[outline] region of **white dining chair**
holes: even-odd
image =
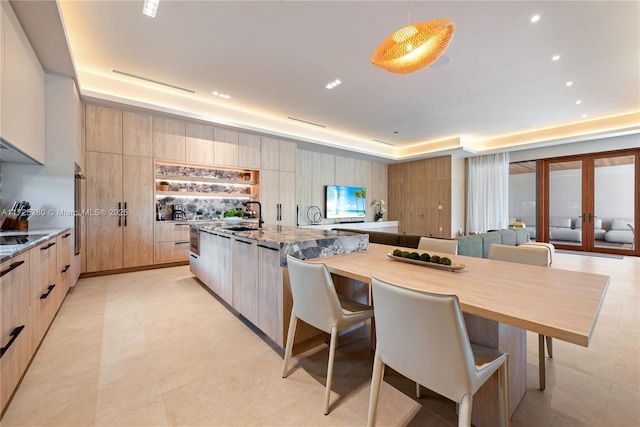
[[[525,245],[516,246],[492,244],[489,250],[488,258],[491,259],[538,266],[549,267],[551,261],[549,248],[543,246]],[[538,339],[539,353],[539,386],[540,390],[544,390],[546,386],[545,340],[546,341],[547,351],[550,358],[554,357],[553,356],[552,338],[539,333]]]
[[[372,307],[357,302],[337,294],[332,278],[325,264],[305,262],[288,255],[287,260],[293,304],[286,344],[283,371],[283,378],[286,378],[288,371],[288,364],[291,357],[297,322],[299,319],[331,335],[328,362],[324,407],[324,414],[328,415],[335,352],[338,333],[344,329],[373,317],[374,312]]]
[[[454,239],[442,239],[426,237],[421,237],[417,249],[422,250],[439,252],[457,255],[458,253],[458,241]]]
[[[385,366],[389,366],[402,375],[459,404],[458,426],[471,426],[473,395],[498,370],[501,425],[509,425],[508,355],[498,350],[470,343],[459,302],[456,295],[441,295],[402,287],[382,280],[374,276],[371,280],[375,305],[377,345],[374,360],[368,417],[368,426],[375,426]]]

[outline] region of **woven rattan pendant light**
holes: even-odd
[[[442,55],[449,45],[453,37],[455,30],[454,23],[448,19],[437,19],[421,23],[410,24],[396,31],[379,45],[374,52],[371,58],[373,64],[387,71],[397,74],[408,74],[419,70],[428,66],[434,62]]]

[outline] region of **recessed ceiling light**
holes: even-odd
[[[212,94],[219,97],[226,99],[231,99],[231,96],[227,94],[221,93],[217,91],[213,91]]]
[[[341,80],[337,79],[332,82],[328,83],[325,87],[327,89],[332,89],[337,86],[341,84],[342,82]]]
[[[577,100],[576,103],[576,105],[578,105],[582,103],[582,101],[581,100]]]
[[[568,81],[567,83],[566,81],[566,86],[568,87],[573,85],[573,82],[572,81]]]
[[[582,118],[586,118],[587,116],[587,114],[583,114],[582,117]]]
[[[538,22],[540,19],[540,15],[534,15],[533,17],[532,15],[530,22],[533,23]]]
[[[143,8],[143,14],[155,18],[159,4],[159,0],[145,0]]]
[[[552,58],[553,61],[558,61],[560,59],[560,55],[554,55]]]

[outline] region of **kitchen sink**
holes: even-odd
[[[223,230],[236,231],[248,231],[259,230],[258,228],[252,227],[239,226],[237,227],[224,227]]]

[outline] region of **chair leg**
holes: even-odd
[[[324,404],[324,414],[328,416],[329,410],[329,405],[331,389],[335,351],[337,341],[337,337],[338,333],[337,329],[334,325],[331,329],[331,339],[329,352],[328,367],[327,374],[325,395]]]
[[[297,319],[293,310],[292,309],[291,315],[287,338],[287,340],[284,358],[283,368],[283,372],[282,377],[286,379],[288,365],[292,352],[292,350],[295,334],[297,323]]]
[[[473,398],[472,394],[465,394],[462,399],[459,405],[458,424],[459,427],[471,427],[471,418]]]
[[[498,372],[499,376],[499,385],[501,401],[502,415],[501,425],[504,427],[509,427],[510,423],[509,391],[508,370],[508,356],[507,359],[501,367]]]
[[[377,351],[374,357],[374,359],[370,397],[367,426],[370,427],[375,427],[377,416],[377,409],[381,391],[381,387],[384,375],[385,366],[382,362]]]
[[[553,358],[553,351],[552,342],[552,338],[548,336],[546,336],[546,341],[548,356],[551,358]]]
[[[420,385],[417,381],[416,383],[416,398],[421,398],[421,392]]]
[[[540,334],[539,335],[539,390],[545,390],[546,386],[545,354],[545,336]]]

